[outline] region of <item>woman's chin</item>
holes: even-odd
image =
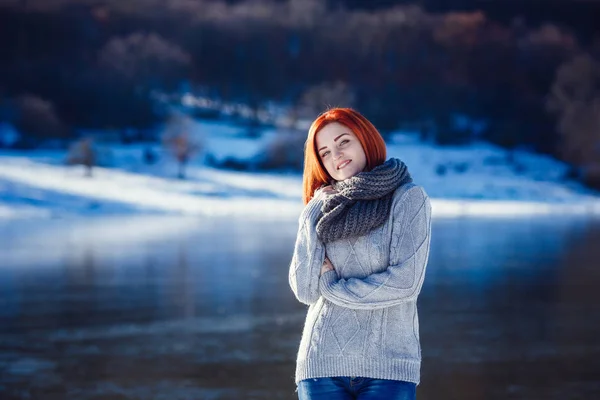
[[[342,173],[338,174],[336,180],[341,181],[349,179],[356,175],[356,172],[352,171],[345,171]]]

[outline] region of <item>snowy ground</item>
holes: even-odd
[[[65,151],[40,151],[23,153],[6,151],[0,153],[0,219],[25,218],[58,218],[76,216],[135,214],[224,215],[279,218],[297,216],[301,209],[301,177],[299,173],[256,173],[221,170],[205,166],[200,156],[189,167],[187,181],[175,179],[176,164],[155,145],[160,161],[154,165],[145,165],[142,159],[144,145],[105,147],[112,159],[112,168],[95,168],[93,177],[86,177],[81,166],[64,166]],[[505,216],[556,212],[571,213],[600,214],[600,196],[575,183],[563,180],[566,165],[550,158],[523,152],[514,153],[512,162],[504,150],[486,143],[443,148],[418,142],[412,136],[398,133],[388,142],[388,157],[399,157],[407,163],[416,182],[424,187],[432,198],[434,216],[449,216],[471,214]],[[248,138],[244,129],[229,124],[202,121],[194,123],[194,132],[204,143],[206,151],[219,161],[229,156],[241,160],[248,160],[263,152],[277,132],[268,129],[255,139]]]

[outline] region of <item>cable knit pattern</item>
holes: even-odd
[[[325,258],[325,249],[323,243],[318,240],[316,233],[316,222],[320,214],[320,209],[323,198],[323,192],[319,190],[315,194],[311,200],[305,207],[302,212],[299,219],[299,228],[289,272],[289,282],[292,290],[300,302],[310,305],[316,302],[320,295],[318,285],[319,273]]]
[[[295,382],[310,378],[337,376],[359,376],[372,378],[401,380],[419,383],[421,358],[418,327],[417,298],[423,283],[429,253],[431,224],[431,207],[428,196],[420,186],[410,183],[397,188],[393,195],[391,212],[383,225],[359,237],[336,240],[325,244],[318,239],[315,227],[321,205],[325,195],[318,190],[302,212],[299,221],[299,229],[289,273],[290,286],[299,301],[309,305],[297,358]],[[336,269],[319,276],[320,270],[326,254]]]

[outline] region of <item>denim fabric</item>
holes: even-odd
[[[325,378],[313,378],[300,381],[298,385],[298,392],[299,400],[405,400],[416,400],[416,383],[396,380],[377,379],[358,377],[327,377]]]

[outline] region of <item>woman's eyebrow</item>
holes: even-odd
[[[348,135],[348,133],[342,133],[342,134],[338,136],[334,139],[334,143],[335,142],[341,137],[345,135]],[[318,149],[318,151],[320,151],[328,147],[326,146],[324,146]]]

